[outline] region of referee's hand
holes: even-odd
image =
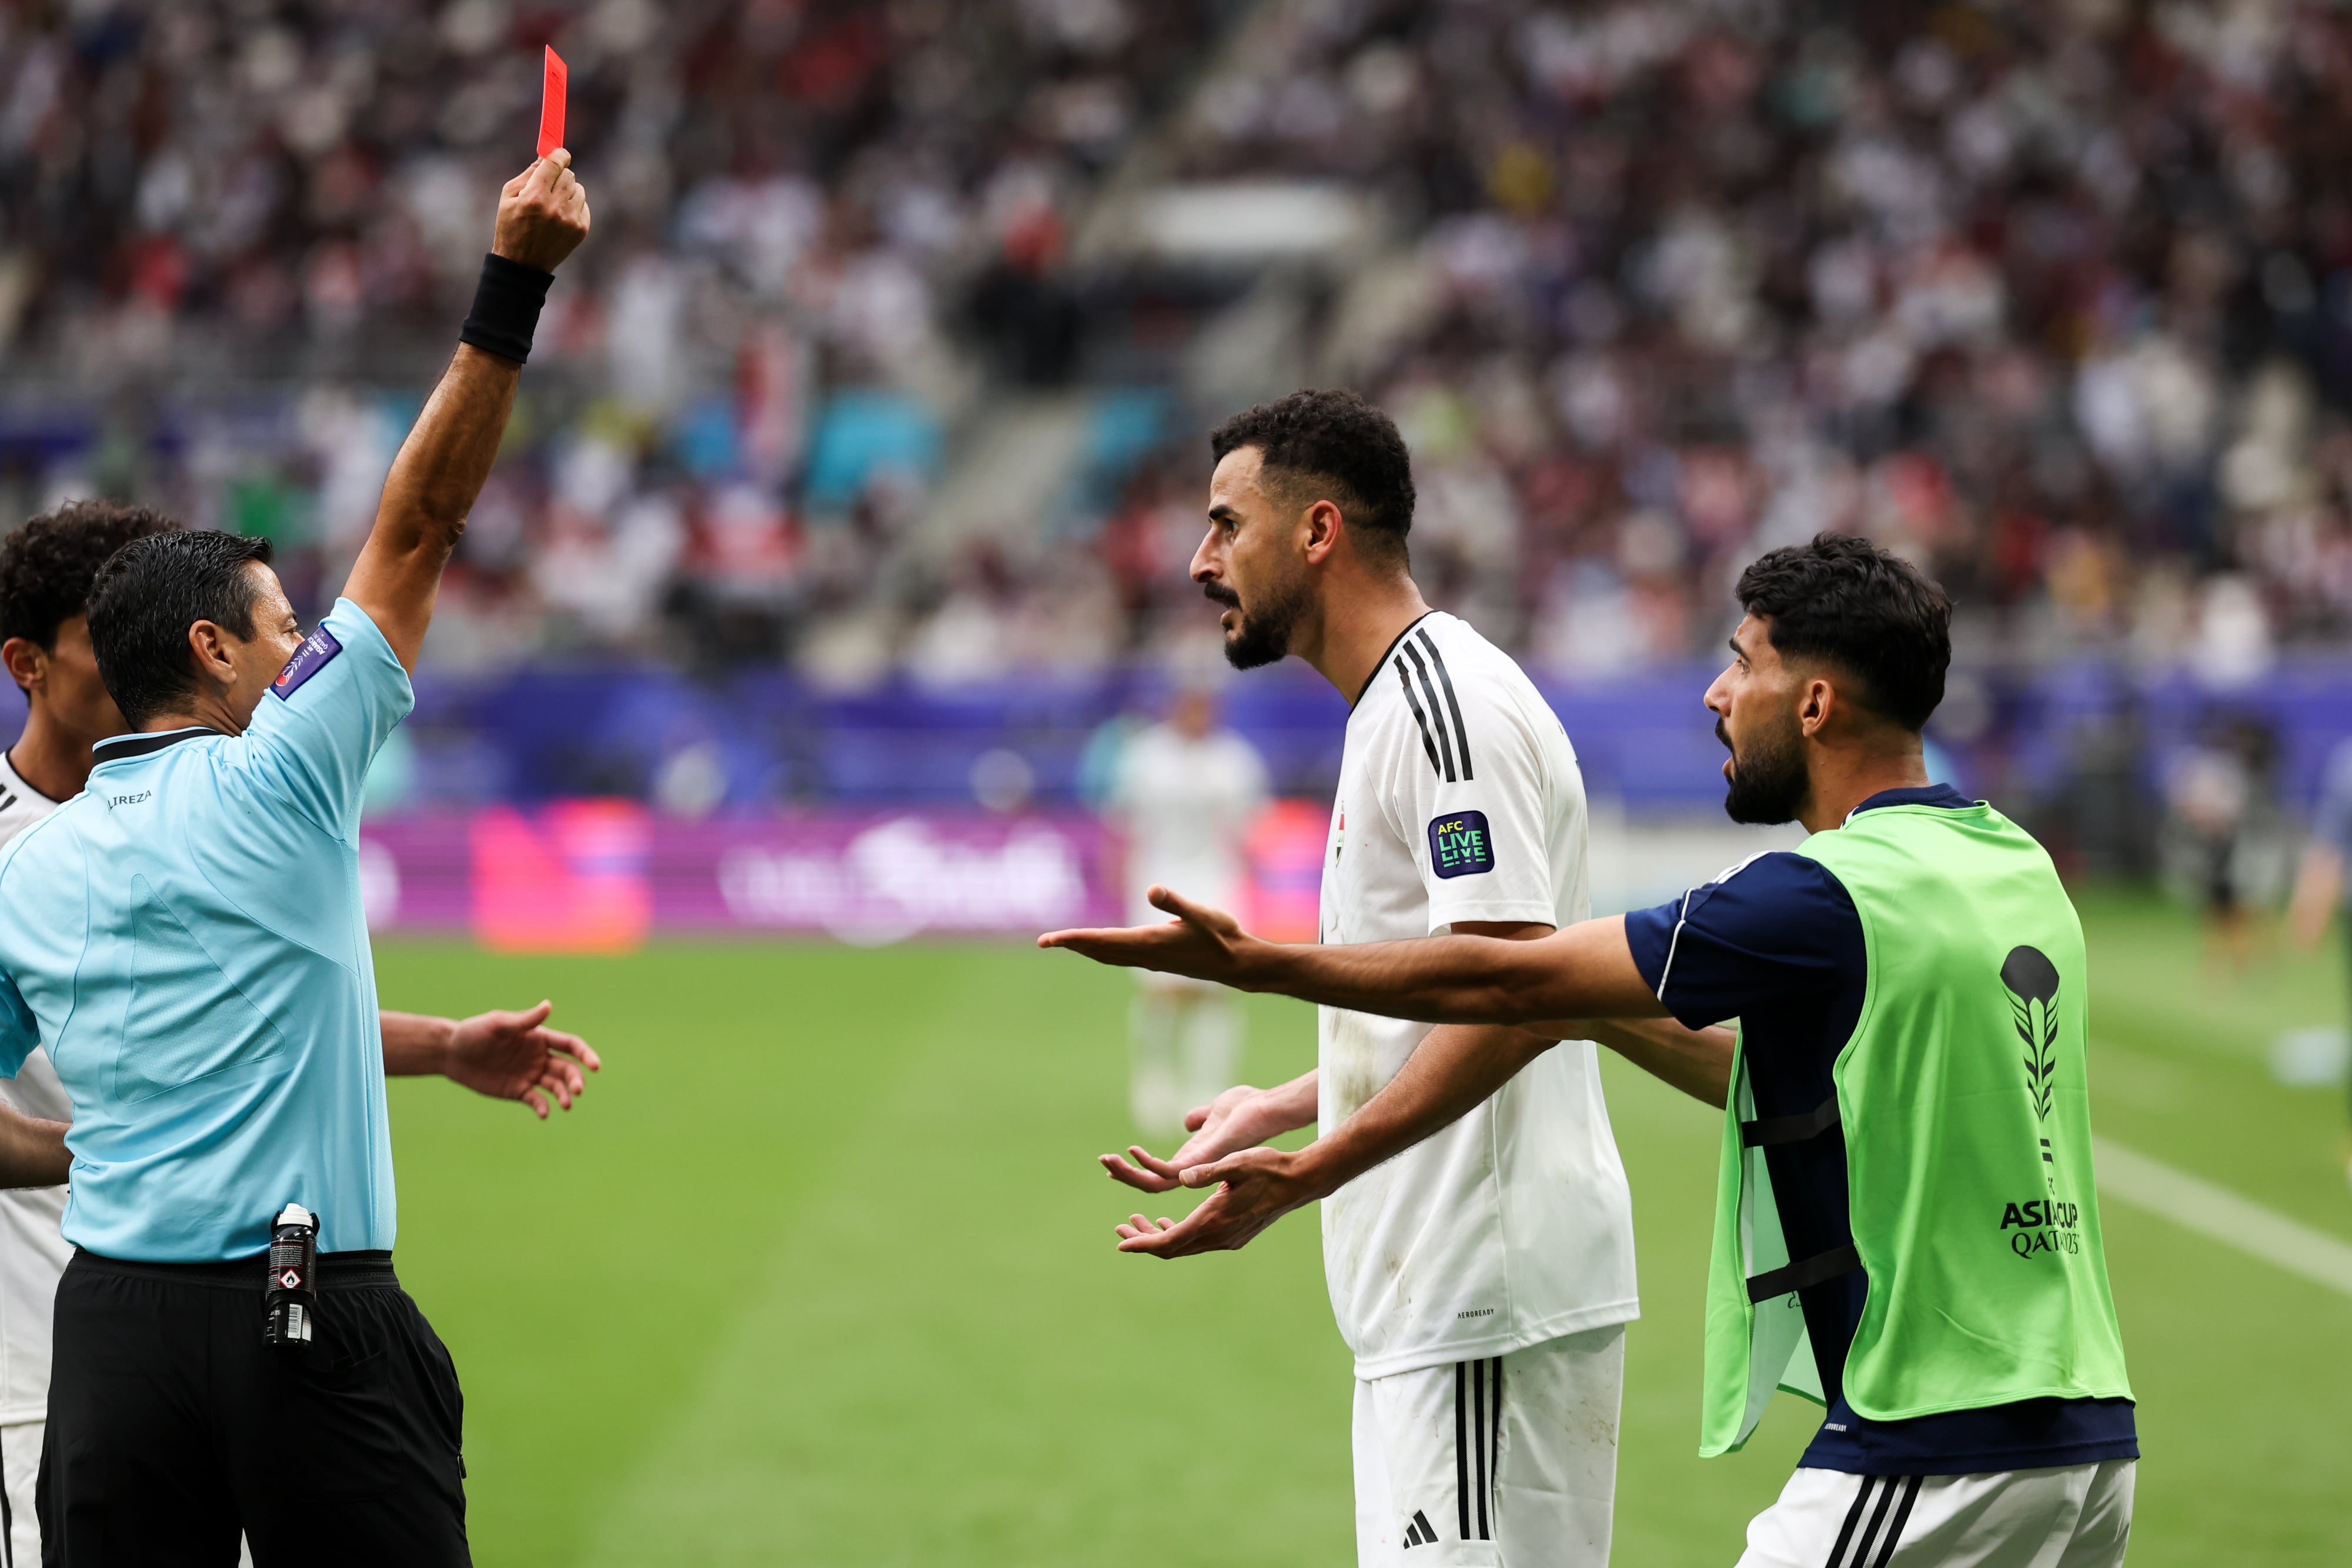
[[[598,1054],[579,1037],[543,1027],[551,1011],[551,1001],[543,1001],[527,1011],[493,1010],[457,1021],[451,1037],[444,1076],[490,1098],[521,1101],[542,1121],[550,1114],[549,1099],[566,1111],[584,1090],[584,1073],[601,1069]]]
[[[542,272],[552,273],[589,234],[591,218],[585,190],[572,171],[569,150],[559,149],[505,183],[501,190],[492,247],[496,255]]]

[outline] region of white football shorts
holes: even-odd
[[[1612,1536],[1624,1351],[1623,1324],[1614,1324],[1482,1360],[1419,1369],[1356,1383],[1353,1420],[1359,1559],[1361,1568],[1600,1568],[1608,1559]]]
[[[2137,1460],[2117,1459],[2067,1467],[1953,1476],[1869,1477],[1816,1469],[1797,1469],[1776,1503],[1751,1521],[1739,1568],[2121,1568],[2129,1534]]]
[[[35,1508],[36,1484],[45,1429],[43,1422],[30,1422],[0,1427],[0,1529],[5,1530],[7,1564],[34,1568],[42,1562],[41,1539]]]

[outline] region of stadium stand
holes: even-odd
[[[573,141],[609,234],[559,298],[514,450],[478,508],[427,658],[419,800],[655,789],[668,745],[625,724],[659,692],[768,692],[723,738],[731,802],[961,791],[966,766],[870,738],[921,731],[940,702],[986,705],[988,734],[1034,753],[1044,798],[1066,798],[1085,728],[1128,699],[1127,672],[1198,637],[1189,585],[1204,423],[1252,396],[1321,380],[1372,389],[1406,425],[1423,477],[1416,560],[1426,583],[1580,702],[1596,681],[1675,680],[1720,637],[1730,573],[1759,549],[1827,526],[1862,530],[1927,561],[1960,597],[1962,684],[1941,733],[1980,786],[2063,795],[2119,746],[2154,779],[2216,701],[2252,704],[2280,727],[2286,794],[2305,792],[2338,723],[2326,651],[2352,631],[2352,214],[2342,179],[2352,26],[2331,6],[1901,4],[1865,9],[1759,0],[1542,5],[1528,0],[1010,0],[509,6],[496,0],[311,7],[299,20],[208,4],[17,8],[0,26],[0,516],[78,489],[141,495],[199,521],[276,535],[298,593],[336,580],[482,242],[467,215],[529,136],[539,43],[572,60]],[[560,765],[475,719],[551,683],[582,694],[621,759],[583,742]],[[1270,737],[1294,788],[1314,789],[1324,744]],[[1591,738],[1594,758],[1696,756],[1624,732]]]

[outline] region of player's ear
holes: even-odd
[[[1799,717],[1801,725],[1808,733],[1816,733],[1827,721],[1830,713],[1835,705],[1835,693],[1830,683],[1817,676],[1805,683]]]
[[[0,643],[0,666],[5,666],[7,675],[19,689],[29,692],[46,685],[47,652],[29,638],[13,637]]]
[[[1309,564],[1319,564],[1329,558],[1338,546],[1345,531],[1344,520],[1337,506],[1327,499],[1318,499],[1308,507],[1302,517],[1303,553]]]

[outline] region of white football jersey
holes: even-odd
[[[0,1189],[0,1427],[45,1421],[47,1400],[53,1309],[57,1283],[74,1249],[60,1235],[68,1188]],[[35,1049],[13,1080],[0,1079],[0,1100],[23,1114],[56,1121],[71,1121],[71,1103],[44,1051]],[[5,753],[0,751],[0,845],[60,805],[24,782]]]
[[[1638,1316],[1630,1196],[1604,1103],[1594,1044],[1566,1040],[1536,1060],[1486,1103],[1429,1139],[1351,1181],[1322,1204],[1327,1278],[1339,1323],[1364,1378],[1496,1355]],[[1563,926],[1589,916],[1586,800],[1575,755],[1558,719],[1517,665],[1462,620],[1433,612],[1399,636],[1350,714],[1321,888],[1321,941],[1349,944],[1443,934],[1456,922],[1525,922]],[[1319,1011],[1321,1131],[1332,1131],[1397,1074],[1430,1026],[1326,1008]]]
[[[1128,839],[1125,878],[1130,917],[1139,924],[1159,923],[1168,916],[1149,904],[1146,895],[1152,885],[1161,884],[1213,907],[1234,910],[1247,885],[1246,841],[1250,827],[1267,801],[1267,772],[1255,748],[1238,734],[1221,730],[1194,740],[1169,725],[1157,725],[1136,734],[1121,754],[1108,811]]]

